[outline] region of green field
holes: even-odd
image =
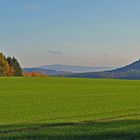
[[[107,79],[109,80],[87,79],[81,79],[59,78],[0,78],[0,140],[6,139],[10,140],[17,139],[23,140],[21,139],[58,139],[62,140],[64,139],[68,140],[77,139],[102,139],[109,140],[107,139],[127,140],[140,139],[140,81],[115,80]]]

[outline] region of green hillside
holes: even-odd
[[[80,79],[58,78],[27,78],[0,78],[0,140],[3,139],[52,139],[101,139],[140,139],[140,81],[114,80]]]

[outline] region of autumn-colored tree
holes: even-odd
[[[45,75],[39,72],[26,72],[25,71],[24,76],[31,77],[47,77],[47,75]]]
[[[4,53],[0,53],[0,76],[22,76],[22,67],[21,69],[20,65],[15,57],[11,58],[12,57],[7,57],[7,58],[2,54]]]
[[[7,61],[5,55],[4,57],[3,53],[0,53],[0,76],[7,76],[8,74],[9,69],[9,65]]]
[[[8,75],[9,76],[14,76],[15,74],[15,68],[14,70],[13,66],[9,66]]]

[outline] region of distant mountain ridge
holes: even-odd
[[[75,74],[67,75],[67,77],[74,77],[89,78],[109,78],[124,79],[140,79],[140,60],[136,61],[132,63],[121,68],[118,68],[113,70],[101,72],[95,72],[83,73]]]
[[[30,68],[23,68],[23,71],[26,72],[39,72],[46,75],[61,75],[72,74],[76,73],[91,72],[96,72],[100,71],[109,70],[113,69],[113,67],[98,67],[82,66],[78,66],[64,65],[58,64],[54,64],[52,65],[47,65],[41,66]]]
[[[54,65],[50,65],[35,67],[38,68],[49,70],[64,71],[75,73],[90,72],[95,72],[100,71],[111,70],[115,67],[99,67],[85,66],[80,66],[66,65],[56,64],[52,64]]]
[[[70,72],[63,71],[49,70],[38,68],[23,68],[23,72],[37,72],[41,73],[45,75],[60,75],[69,74],[73,74]]]

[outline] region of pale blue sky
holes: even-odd
[[[48,64],[54,64],[58,63],[60,64],[77,65],[100,66],[121,66],[129,63],[140,58],[140,0],[0,0],[0,51],[3,51],[6,55],[15,56],[20,60],[21,64],[25,67],[29,67]]]

